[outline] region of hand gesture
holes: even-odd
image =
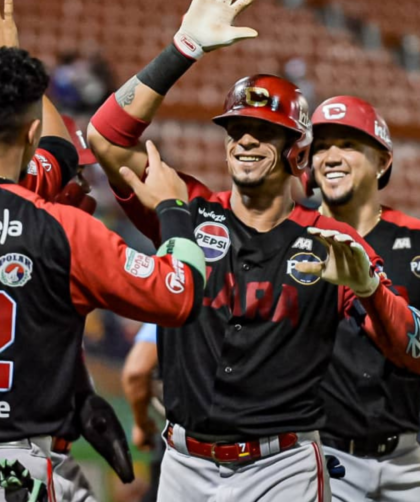
[[[156,434],[157,430],[155,423],[150,419],[148,419],[147,423],[141,427],[136,424],[133,425],[132,432],[132,441],[136,448],[143,451],[147,451],[151,449],[154,445],[154,435]]]
[[[324,245],[328,253],[326,260],[322,262],[301,262],[296,264],[296,269],[301,272],[315,275],[325,280],[334,284],[347,286],[354,291],[357,296],[364,297],[371,296],[376,290],[379,284],[379,277],[373,270],[368,256],[362,245],[354,241],[352,237],[334,230],[325,230],[313,227],[309,227],[307,232],[316,237],[318,241]]]
[[[0,14],[0,46],[13,47],[19,47],[18,33],[16,24],[14,20],[13,11],[13,0],[4,0],[4,15],[2,18]]]
[[[254,29],[246,27],[236,27],[232,25],[238,14],[251,4],[253,0],[193,0],[183,19],[180,29],[174,37],[174,41],[179,50],[188,56],[197,59],[205,52],[208,52],[221,47],[230,45],[240,40],[257,37],[258,33]]]
[[[177,199],[188,203],[188,193],[187,188],[184,182],[178,175],[175,170],[171,168],[163,162],[162,162],[158,151],[152,141],[148,140],[146,145],[149,162],[149,166],[146,170],[147,175],[146,179],[143,183],[132,170],[125,166],[120,168],[120,173],[122,177],[132,189],[142,204],[150,209],[155,209],[162,201],[170,199]]]

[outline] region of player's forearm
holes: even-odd
[[[42,133],[42,137],[51,136],[57,136],[67,140],[72,143],[71,137],[69,132],[61,116],[56,108],[50,100],[44,94],[43,99],[43,118]]]
[[[365,322],[364,329],[381,350],[386,357],[396,364],[420,375],[420,320],[418,311],[409,307],[404,299],[396,295],[381,283],[373,295],[367,298],[358,298],[368,314]]]

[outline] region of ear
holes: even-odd
[[[391,165],[393,160],[393,156],[392,152],[382,150],[379,152],[378,169],[378,173],[377,175],[378,179],[388,170]]]
[[[27,138],[28,142],[31,146],[35,144],[39,139],[41,135],[42,125],[41,119],[37,119],[32,121],[28,130],[27,134]]]

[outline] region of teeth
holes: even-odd
[[[326,174],[326,178],[329,179],[337,179],[345,177],[346,173],[340,172],[330,172]]]
[[[242,162],[255,162],[261,160],[262,157],[254,156],[244,156],[240,155],[242,156],[238,156],[238,160]]]

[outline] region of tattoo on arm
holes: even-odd
[[[134,76],[129,80],[120,88],[116,91],[115,96],[117,101],[119,105],[123,108],[128,105],[131,104],[134,99],[136,86],[137,87],[140,83],[137,77],[138,76]]]

